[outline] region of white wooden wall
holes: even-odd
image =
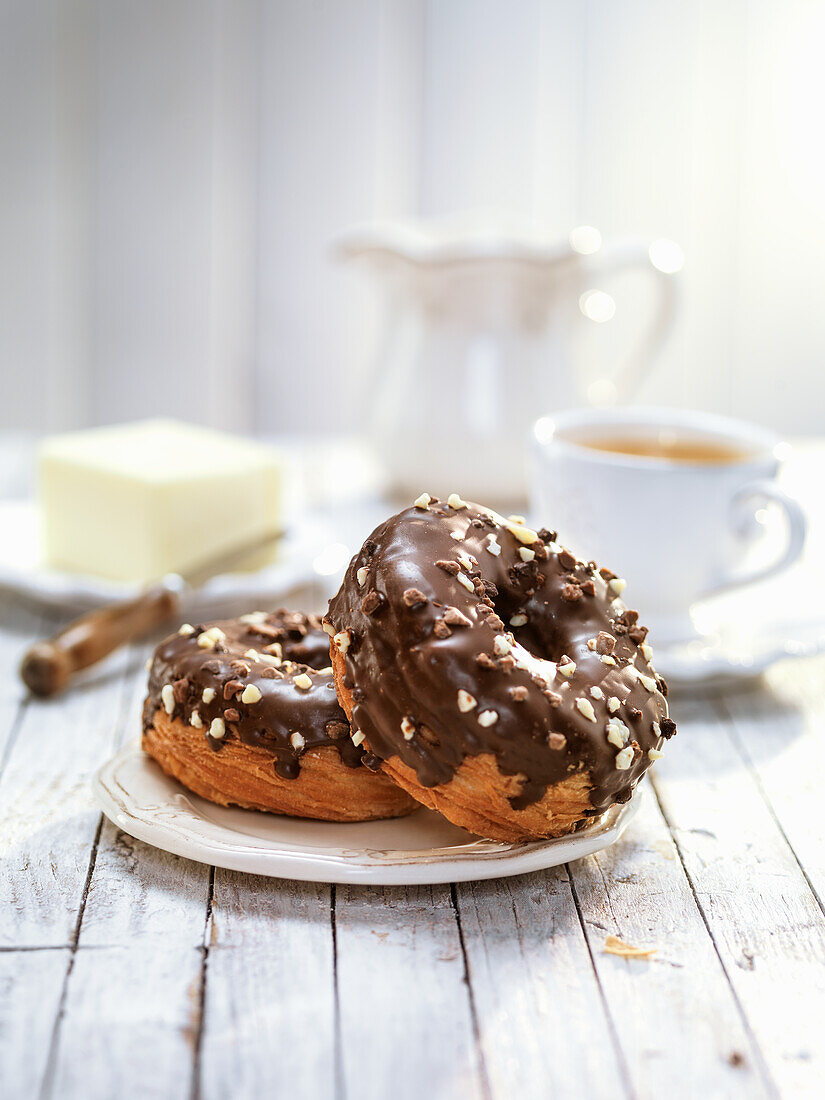
[[[575,223],[596,224],[604,235],[668,236],[680,242],[687,256],[679,324],[641,397],[736,412],[794,431],[825,431],[825,156],[821,117],[825,94],[825,6],[808,0],[403,0],[0,0],[0,426],[45,429],[163,412],[260,431],[355,423],[368,395],[359,375],[380,324],[380,308],[363,276],[335,266],[327,242],[343,226],[375,216],[436,215],[481,205],[515,211],[562,235]],[[623,331],[621,312],[594,335],[593,354],[609,356]]]

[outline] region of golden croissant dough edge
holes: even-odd
[[[432,787],[424,787],[418,780],[416,772],[397,757],[392,757],[382,763],[382,771],[423,805],[436,810],[453,823],[486,838],[506,842],[514,842],[566,835],[583,819],[586,811],[592,809],[589,794],[592,785],[589,773],[579,772],[548,788],[540,800],[520,810],[512,808],[508,799],[519,794],[524,777],[504,775],[500,770],[494,754],[486,753],[465,758],[450,782]],[[343,683],[345,658],[332,645],[331,656],[338,699],[350,722],[352,714],[352,696]]]
[[[196,794],[215,803],[271,812],[297,817],[342,822],[355,822],[397,817],[410,813],[418,805],[384,776],[362,767],[350,768],[342,763],[338,751],[333,745],[307,750],[300,758],[300,774],[294,779],[284,779],[275,772],[273,755],[262,748],[246,744],[234,738],[225,741],[217,751],[211,748],[202,731],[169,716],[161,709],[155,712],[152,726],[143,732],[142,747],[164,770]]]

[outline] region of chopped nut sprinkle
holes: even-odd
[[[224,737],[226,731],[224,721],[221,717],[217,717],[212,720],[209,729],[209,736],[218,740]]]
[[[459,626],[468,628],[472,626],[472,621],[457,608],[448,605],[444,610],[443,621],[450,625]]]
[[[648,749],[648,755],[650,760],[654,761],[659,759],[663,756],[663,752],[654,748]]]
[[[225,641],[225,634],[219,627],[212,627],[198,635],[197,643],[200,648],[214,648],[219,643]]]
[[[500,635],[495,637],[493,645],[494,653],[498,656],[506,656],[511,652],[512,646],[511,642],[507,637]]]
[[[307,673],[301,673],[293,678],[294,685],[299,689],[303,691],[308,691],[312,686],[312,681],[310,677]]]
[[[263,611],[255,611],[250,613],[240,616],[239,621],[249,625],[261,625],[265,623],[268,617],[267,613]]]
[[[590,687],[590,693],[592,697],[599,700],[604,698],[604,694],[602,689],[595,685]]]
[[[208,687],[203,689],[202,695],[202,699],[203,703],[208,704],[212,702],[215,697],[216,692],[214,688]]]
[[[351,739],[353,744],[357,747],[363,743],[365,739],[365,734],[359,730],[354,732]]]
[[[175,703],[174,694],[174,690],[171,684],[165,684],[161,690],[161,699],[166,713],[171,716],[174,710]]]
[[[501,547],[495,534],[488,535],[488,543],[485,549],[494,556],[500,556],[501,552]]]
[[[614,935],[608,935],[605,940],[604,948],[604,952],[626,958],[646,958],[651,956],[656,953],[657,948],[641,948],[635,947],[624,942]]]
[[[471,579],[463,573],[459,572],[457,575],[457,579],[462,586],[469,591],[475,593],[475,588]]]
[[[368,575],[368,571],[367,567],[363,566],[357,570],[356,575],[357,582],[360,587],[364,586],[367,580]]]
[[[403,593],[402,598],[407,607],[414,607],[424,605],[428,603],[427,597],[419,590],[415,588],[408,588]]]
[[[568,657],[564,657],[557,663],[557,670],[558,674],[566,678],[572,677],[576,670],[576,664]]]
[[[484,710],[478,714],[478,723],[483,727],[490,727],[498,721],[498,713],[493,710]]]
[[[405,716],[400,723],[402,733],[406,741],[407,740],[411,740],[414,736],[416,727],[414,721],[409,716]]]
[[[509,624],[514,627],[519,627],[525,625],[528,620],[526,614],[522,613],[518,613],[509,619]]]
[[[607,706],[608,710],[612,715],[618,712],[621,706],[620,700],[617,697],[613,696],[608,699]]]
[[[646,689],[647,691],[652,693],[656,690],[657,684],[655,678],[639,674],[639,680]]]
[[[477,705],[476,699],[464,689],[460,689],[457,694],[457,703],[459,712],[466,713],[474,709]]]
[[[651,646],[645,642],[641,642],[640,647],[641,653],[649,665],[652,661],[653,657],[653,651]]]
[[[532,562],[535,558],[535,552],[524,545],[519,548],[519,555],[522,561],[527,563]]]
[[[199,713],[197,710],[193,710],[190,716],[190,725],[195,728],[199,729],[203,729],[203,722]]]
[[[531,545],[539,540],[539,536],[535,531],[520,524],[507,522],[507,528],[520,543],[527,545]]]
[[[322,624],[324,632],[327,633],[328,636],[333,637],[335,633],[335,630],[333,626],[325,620],[324,620]]]
[[[431,502],[432,498],[428,493],[422,493],[414,502],[414,507],[422,510],[426,510]]]
[[[435,563],[436,566],[449,574],[456,577],[460,571],[460,567],[456,561],[446,560],[437,560]]]
[[[466,508],[467,506],[466,502],[462,500],[458,494],[453,493],[448,496],[447,503],[450,508],[454,510],[461,510]]]
[[[259,652],[253,648],[251,648],[244,652],[244,657],[254,660],[258,661],[262,660],[261,656]]]
[[[373,615],[381,606],[382,602],[382,598],[376,589],[372,589],[364,598],[361,604],[361,611],[367,615]]]
[[[183,623],[179,628],[177,633],[181,636],[189,636],[195,633],[195,627],[188,623]]]
[[[609,591],[615,596],[621,596],[626,587],[626,581],[620,577],[615,577],[608,582]]]
[[[349,630],[337,633],[333,637],[333,643],[342,655],[346,654],[349,648],[351,641],[351,636]]]
[[[259,688],[253,684],[248,684],[241,695],[241,702],[245,704],[253,704],[258,702],[262,699],[262,694]]]
[[[630,737],[630,731],[624,722],[617,718],[613,717],[608,720],[607,727],[607,740],[618,748],[623,748],[627,743]]]
[[[450,531],[450,537],[455,541],[463,541],[465,537],[463,533],[457,530]]]
[[[632,746],[628,745],[617,754],[615,760],[615,766],[617,770],[628,770],[633,760],[634,751]]]
[[[567,743],[565,736],[562,734],[557,732],[553,732],[549,734],[547,739],[549,748],[556,751],[564,749]]]
[[[576,701],[575,706],[585,718],[595,723],[597,721],[594,709],[589,700],[580,697]]]
[[[305,747],[305,738],[300,732],[296,731],[290,735],[290,743],[292,747],[296,752],[300,752]]]

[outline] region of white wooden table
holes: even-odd
[[[825,816],[825,659],[777,664],[758,686],[723,695],[671,696],[679,731],[659,763],[640,812],[615,848],[570,866],[509,880],[420,888],[335,887],[262,879],[190,863],[133,840],[102,819],[91,798],[88,779],[119,743],[137,734],[148,643],[120,653],[57,702],[26,699],[14,669],[24,645],[58,625],[9,597],[0,599],[0,1098],[34,1098],[333,1098],[545,1098],[821,1096],[825,1087]],[[647,960],[625,960],[603,951],[608,934],[658,951]]]
[[[262,879],[194,864],[137,843],[102,819],[91,799],[88,778],[121,740],[136,735],[146,647],[133,647],[56,703],[25,699],[13,673],[20,648],[51,624],[8,600],[2,603],[0,732],[0,1094],[7,1100],[34,1097],[371,1097],[821,1096],[825,1060],[821,1023],[825,1012],[825,823],[821,809],[825,772],[825,660],[778,665],[758,689],[728,696],[673,698],[680,732],[657,767],[651,791],[625,838],[613,849],[564,868],[508,880],[427,888],[334,887]],[[624,960],[603,952],[606,935],[659,949],[650,960]]]

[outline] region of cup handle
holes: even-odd
[[[777,574],[785,570],[798,560],[804,549],[808,526],[805,513],[799,502],[770,480],[759,480],[746,485],[735,494],[731,502],[731,522],[741,521],[743,505],[756,498],[777,504],[785,514],[788,526],[787,542],[783,550],[773,561],[724,579],[704,595],[750,584]]]
[[[593,275],[597,279],[606,274],[636,268],[641,269],[655,280],[657,292],[657,300],[653,307],[652,315],[639,341],[635,343],[626,357],[611,376],[593,384],[591,398],[592,404],[609,405],[630,397],[643,380],[655,355],[659,350],[670,330],[677,308],[677,280],[674,274],[662,272],[651,263],[648,241],[626,240],[607,244],[598,252],[588,257]]]

